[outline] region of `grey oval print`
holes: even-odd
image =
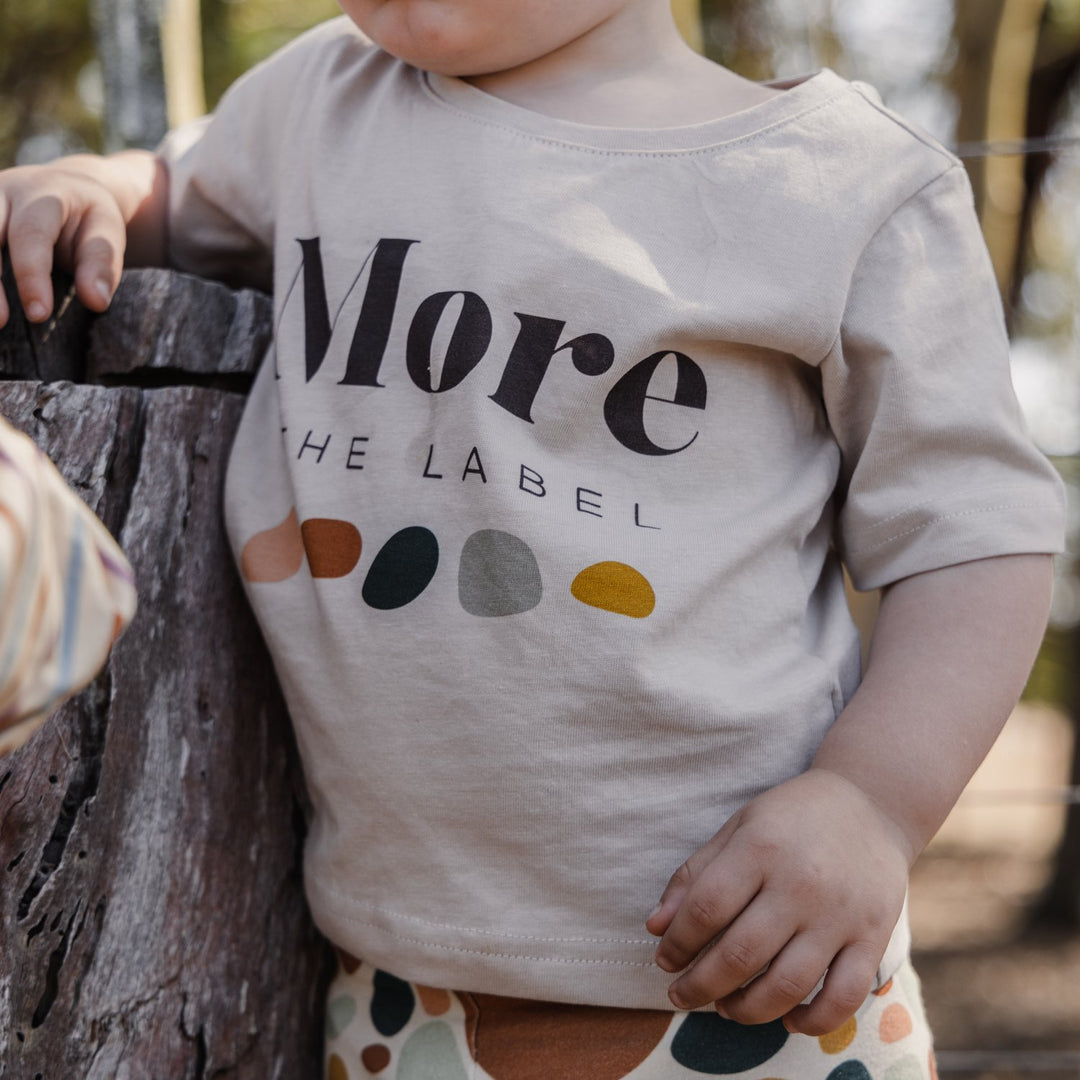
[[[475,532],[466,541],[462,550],[459,569],[459,599],[463,608],[470,614],[483,617],[497,617],[523,613],[537,606],[542,596],[541,574],[536,558],[527,544],[518,537],[504,531],[489,529]]]

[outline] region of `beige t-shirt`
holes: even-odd
[[[460,989],[619,1006],[670,1008],[645,921],[673,870],[751,797],[802,770],[859,681],[858,641],[844,602],[841,558],[861,589],[981,556],[1060,550],[1063,528],[1061,483],[1025,435],[1011,387],[1002,314],[963,169],[951,155],[884,109],[872,91],[824,70],[758,106],[713,122],[664,130],[603,129],[535,115],[452,78],[423,74],[376,50],[343,18],[320,27],[239,81],[209,126],[172,139],[172,256],[179,267],[239,280],[273,269],[277,342],[256,380],[230,462],[225,510],[236,557],[287,695],[316,812],[305,851],[306,889],[317,923],[334,942],[403,978]],[[908,938],[901,925],[881,969],[884,977],[904,956]]]

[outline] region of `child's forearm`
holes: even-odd
[[[892,585],[883,600],[866,679],[835,723],[809,770],[761,794],[738,811],[675,872],[646,926],[661,939],[655,959],[666,972],[684,972],[670,987],[671,1001],[680,1008],[694,1008],[714,1000],[736,1021],[758,1024],[783,1016],[790,1029],[816,1036],[832,1030],[855,1012],[869,991],[901,909],[909,866],[943,819],[993,741],[1023,687],[1044,627],[1050,598],[1050,557],[1035,555],[988,559],[921,574]],[[807,1006],[800,1004],[824,975],[824,986]]]
[[[933,836],[999,733],[1027,679],[1047,621],[1053,568],[1049,555],[1017,555],[975,561],[920,574],[894,584],[884,593],[864,681],[819,748],[813,766],[839,775],[857,785],[901,830],[912,860]]]

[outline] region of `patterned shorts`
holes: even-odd
[[[690,1013],[569,1005],[445,990],[408,983],[339,951],[339,970],[329,989],[327,1004],[326,1080],[352,1080],[379,1075],[395,1080],[701,1080],[702,1076],[749,1080],[937,1080],[917,976],[908,962],[844,1026],[821,1038],[789,1034],[779,1021],[752,1027],[738,1025],[708,1011]]]

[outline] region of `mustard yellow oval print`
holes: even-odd
[[[571,594],[583,604],[614,613],[634,618],[645,618],[652,614],[656,604],[655,594],[649,581],[638,571],[629,565],[614,561],[605,561],[587,567],[576,576],[571,586]]]

